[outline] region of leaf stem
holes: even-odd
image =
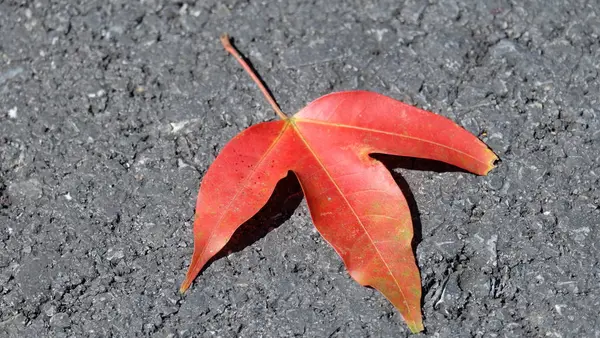
[[[280,108],[266,87],[246,61],[244,60],[235,47],[234,48],[230,42],[229,34],[223,34],[220,38],[222,44],[226,51],[233,55],[235,58],[258,86],[261,91],[274,110],[277,115],[283,120],[287,120],[288,116],[282,112]]]

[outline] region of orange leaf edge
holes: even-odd
[[[489,156],[488,161],[488,167],[482,174],[482,176],[487,176],[491,170],[492,170],[497,167],[497,163],[501,161],[499,157],[490,149],[489,148],[485,150],[487,151]]]

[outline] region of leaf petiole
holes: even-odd
[[[256,74],[231,43],[228,34],[224,33],[220,38],[222,44],[226,51],[233,55],[237,61],[241,64],[245,71],[249,74],[253,81],[257,84],[259,88],[278,116],[283,120],[288,120],[288,116],[282,112],[280,108],[268,90],[263,83]]]

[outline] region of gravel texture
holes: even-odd
[[[363,1],[130,1],[6,0],[0,6],[0,337],[296,337],[410,337],[398,312],[378,293],[352,281],[335,253],[315,232],[293,175],[277,188],[278,197],[244,228],[242,237],[200,275],[184,297],[177,293],[192,252],[191,223],[199,180],[224,144],[246,126],[277,118],[240,66],[219,46],[218,35],[227,31],[263,77],[285,111],[292,113],[323,94],[344,89],[370,89],[449,117],[483,139],[503,160],[486,178],[421,161],[386,159],[412,203],[418,236],[417,257],[422,276],[425,333],[414,337],[600,337],[600,76],[600,3],[596,0],[553,1],[463,0]]]

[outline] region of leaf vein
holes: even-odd
[[[385,134],[403,138],[415,140],[431,144],[454,151],[470,158],[476,161],[485,165],[489,165],[489,163],[482,161],[475,157],[471,155],[452,147],[447,146],[443,144],[417,137],[411,136],[369,128],[354,126],[344,124],[324,122],[323,121],[305,118],[295,118],[295,122],[302,122],[328,126],[360,130],[368,132]]]

